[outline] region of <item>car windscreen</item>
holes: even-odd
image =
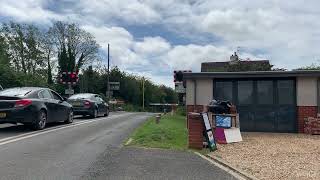
[[[12,89],[7,89],[0,91],[0,96],[8,96],[23,97],[29,94],[31,91],[30,89],[14,88],[10,88]]]
[[[70,99],[89,99],[94,95],[90,94],[78,94],[74,95],[72,95],[72,96],[68,98]]]

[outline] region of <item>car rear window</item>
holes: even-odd
[[[23,97],[27,95],[32,92],[31,90],[18,88],[12,88],[10,89],[6,89],[2,91],[0,91],[0,96],[8,96]]]
[[[72,96],[68,99],[89,99],[94,95],[90,94],[77,94]]]

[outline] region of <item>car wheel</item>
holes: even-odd
[[[47,115],[45,111],[43,110],[42,109],[39,113],[37,118],[34,124],[32,125],[34,130],[40,130],[45,128],[47,120]]]
[[[68,124],[69,124],[73,123],[74,117],[74,115],[73,110],[70,110],[68,114],[68,119],[64,122]]]
[[[91,118],[97,118],[98,116],[98,110],[95,108],[92,115],[91,114]]]
[[[104,113],[105,118],[107,116],[109,116],[109,109],[107,109],[105,115]]]

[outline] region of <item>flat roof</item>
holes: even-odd
[[[196,79],[217,78],[266,78],[271,77],[269,78],[286,77],[320,77],[320,70],[297,70],[293,71],[255,71],[235,72],[199,72],[193,73],[187,72],[183,73],[184,75],[183,74],[184,79]]]

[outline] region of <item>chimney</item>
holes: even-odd
[[[235,51],[234,54],[233,53],[230,57],[230,61],[232,62],[239,61],[239,58],[237,54],[236,53]]]

